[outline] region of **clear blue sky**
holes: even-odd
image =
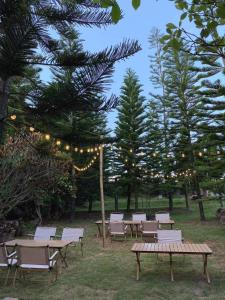
[[[153,27],[158,27],[163,33],[165,30],[166,24],[170,22],[177,24],[179,20],[180,12],[175,8],[174,3],[167,0],[142,0],[139,9],[135,11],[131,4],[131,0],[119,0],[120,7],[122,8],[124,14],[124,18],[116,24],[103,28],[91,28],[79,27],[77,28],[80,33],[84,44],[84,48],[91,51],[98,51],[110,46],[119,43],[124,39],[137,39],[141,45],[142,49],[143,50],[126,60],[116,63],[111,92],[119,96],[120,92],[120,88],[123,82],[123,78],[128,68],[132,68],[137,74],[143,87],[143,94],[147,99],[149,93],[152,88],[149,78],[149,60],[148,56],[150,53],[148,39],[150,32]],[[116,112],[108,113],[108,127],[114,129],[115,126]],[[45,67],[42,73],[42,79],[46,81],[50,80],[51,73]]]
[[[178,24],[180,12],[175,8],[174,3],[167,0],[142,0],[139,9],[135,11],[131,4],[131,0],[120,0],[119,3],[124,13],[124,18],[115,25],[109,26],[104,29],[90,28],[78,28],[81,33],[81,37],[84,41],[85,49],[92,51],[100,50],[108,46],[114,45],[126,38],[133,39],[137,39],[141,45],[142,49],[143,50],[128,59],[120,62],[116,64],[115,72],[113,77],[112,92],[119,96],[120,90],[127,68],[132,68],[137,74],[143,87],[143,95],[147,97],[152,87],[149,81],[149,61],[148,56],[150,53],[148,39],[150,32],[153,27],[156,27],[164,31],[167,23],[172,22]],[[116,112],[108,114],[109,127],[113,129],[116,116]]]

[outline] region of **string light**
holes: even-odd
[[[70,150],[70,146],[68,145],[66,145],[65,148],[68,152]]]
[[[16,121],[17,116],[14,114],[10,116],[10,119],[14,121],[15,119]]]
[[[50,139],[50,135],[49,134],[45,134],[45,138],[48,142]]]
[[[199,152],[198,154],[201,158],[203,156],[202,152]]]
[[[59,140],[57,140],[56,143],[57,146],[60,146],[61,145],[61,141]]]
[[[34,132],[35,131],[34,127],[29,127],[30,132]]]

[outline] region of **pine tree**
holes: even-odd
[[[171,104],[171,112],[170,116],[172,121],[172,126],[173,134],[176,136],[174,146],[174,153],[176,157],[177,165],[177,170],[180,172],[186,172],[189,168],[192,175],[192,180],[193,190],[198,196],[200,215],[201,220],[205,219],[204,211],[201,196],[199,179],[201,178],[196,162],[196,155],[201,149],[201,145],[198,141],[199,137],[198,126],[202,121],[203,101],[202,97],[199,94],[200,89],[199,84],[198,72],[191,70],[195,63],[195,61],[188,51],[184,52],[172,49],[165,55],[166,63],[165,65],[166,69],[166,82],[167,90]],[[188,209],[187,181],[184,176],[184,192],[186,200],[186,205]]]
[[[158,162],[158,173],[153,177],[157,178],[157,185],[160,181],[160,189],[167,195],[169,202],[169,209],[172,210],[173,208],[173,201],[172,197],[174,186],[174,180],[170,179],[170,175],[174,167],[172,162],[171,157],[173,150],[173,142],[174,138],[171,132],[170,115],[171,106],[170,105],[168,92],[167,87],[166,69],[165,62],[165,53],[163,49],[163,45],[160,41],[162,35],[158,29],[153,29],[151,34],[149,38],[150,48],[154,50],[154,54],[150,56],[150,79],[156,91],[150,93],[151,98],[150,103],[156,103],[155,106],[158,122],[159,120],[158,129],[158,133],[153,132],[155,138],[157,134],[157,139],[159,142],[157,148],[159,152],[156,152],[149,158],[157,164]],[[152,143],[151,133],[152,135],[152,129],[150,125],[146,143]],[[154,175],[154,169],[153,172]]]
[[[134,193],[135,199],[135,208],[138,209],[138,183],[140,175],[140,168],[143,157],[142,158],[143,148],[143,137],[145,130],[144,98],[141,94],[142,90],[137,76],[134,71],[129,69],[124,78],[124,82],[121,90],[120,103],[118,109],[118,115],[117,126],[115,131],[118,142],[118,151],[119,155],[118,159],[121,164],[120,173],[122,177],[122,180],[126,187],[127,191],[127,210],[130,210],[132,193]]]

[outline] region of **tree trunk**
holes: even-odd
[[[117,182],[117,178],[115,178],[115,193],[114,197],[115,203],[115,211],[117,212],[119,210],[118,205],[118,193]]]
[[[8,93],[9,87],[9,80],[4,80],[6,81],[0,81],[0,144],[3,144],[4,134],[4,122],[7,117],[8,102],[9,96],[9,91]]]
[[[135,189],[135,194],[134,192],[135,200],[135,210],[138,210],[138,194],[136,190],[136,186]]]
[[[185,199],[186,209],[189,210],[190,208],[189,204],[188,189],[186,181],[184,184],[184,193]]]
[[[88,210],[89,213],[92,212],[93,201],[92,197],[89,197],[89,201]]]
[[[117,212],[119,210],[118,205],[118,193],[116,192],[114,197],[115,201],[115,211]]]
[[[130,211],[131,199],[131,186],[129,182],[127,189],[127,211]]]
[[[197,195],[197,199],[199,208],[200,218],[201,221],[205,221],[206,220],[204,212],[204,208],[203,203],[201,197],[201,193],[199,184],[198,179],[196,173],[194,176],[194,182],[195,190]]]
[[[170,192],[168,193],[169,205],[169,211],[172,211],[173,209],[173,201],[172,192]]]

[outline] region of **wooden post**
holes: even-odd
[[[105,246],[106,235],[105,226],[105,213],[104,196],[104,188],[103,181],[104,183],[103,174],[103,145],[101,145],[100,148],[100,161],[99,159],[100,165],[99,164],[100,174],[100,191],[101,205],[102,223],[102,231],[103,245],[103,249]]]

